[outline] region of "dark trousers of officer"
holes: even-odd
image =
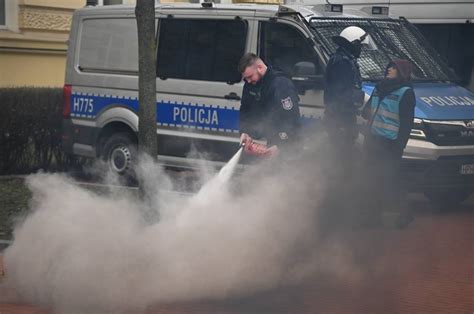
[[[349,147],[352,147],[357,137],[358,133],[356,122],[356,114],[348,113],[341,114],[333,113],[327,111],[324,118],[326,130],[330,139],[332,145],[341,149],[345,149]]]
[[[362,168],[361,176],[365,182],[363,185],[365,187],[362,193],[363,200],[361,210],[362,215],[367,214],[375,221],[382,219],[382,214],[386,213],[401,216],[407,214],[407,207],[404,201],[406,192],[402,187],[400,169],[403,151],[398,145],[387,140],[368,135],[364,144],[364,164]]]
[[[320,231],[324,233],[334,231],[339,227],[345,227],[352,222],[357,206],[354,200],[357,194],[357,166],[360,162],[360,157],[355,148],[355,139],[357,138],[358,132],[356,125],[356,116],[352,114],[347,114],[332,113],[327,110],[325,114],[324,121],[325,130],[328,135],[328,142],[326,147],[318,147],[324,152],[319,152],[319,160],[321,167],[327,190],[319,212]]]
[[[336,181],[345,180],[346,178],[351,176],[356,162],[358,158],[355,149],[355,141],[358,135],[358,131],[356,123],[356,118],[355,114],[333,114],[327,111],[324,120],[325,118],[325,127],[328,135],[330,146],[331,172],[333,177]]]

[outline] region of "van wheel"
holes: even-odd
[[[436,209],[449,209],[457,206],[465,200],[471,195],[472,191],[471,189],[444,189],[442,190],[429,190],[424,192],[425,195]]]
[[[132,136],[129,133],[123,132],[114,134],[105,141],[102,152],[102,157],[107,163],[109,170],[120,175],[128,177],[134,177],[134,163],[137,157],[137,145]]]

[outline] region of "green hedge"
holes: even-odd
[[[65,170],[77,164],[76,161],[65,155],[60,149],[62,116],[62,88],[35,88],[23,87],[21,88],[0,88],[0,174],[22,174],[34,172],[41,169],[48,171],[60,171]]]

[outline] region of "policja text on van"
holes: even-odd
[[[218,119],[218,114],[216,110],[209,109],[205,108],[181,107],[173,107],[173,122],[190,123],[195,123],[213,125],[217,126],[219,124]]]

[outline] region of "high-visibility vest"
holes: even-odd
[[[404,94],[410,87],[405,86],[393,91],[380,100],[379,96],[375,94],[372,97],[371,103],[372,121],[370,128],[372,134],[394,140],[398,138],[400,123],[399,110],[400,102]]]

